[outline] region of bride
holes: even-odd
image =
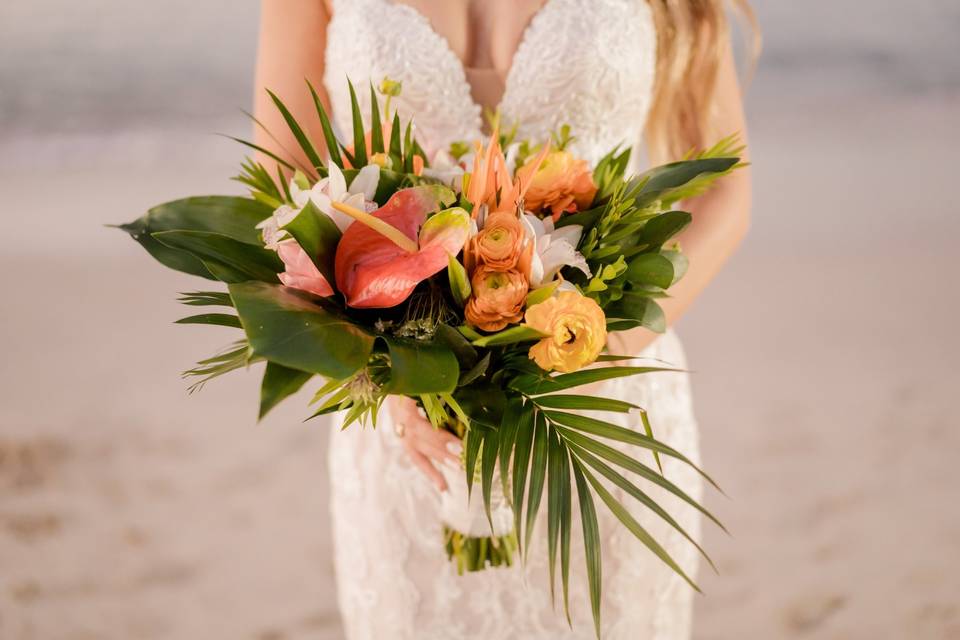
[[[483,110],[499,111],[503,123],[519,122],[521,136],[543,140],[565,123],[571,126],[574,153],[591,162],[618,143],[635,146],[634,170],[643,149],[651,160],[666,162],[736,131],[745,137],[745,121],[722,0],[263,0],[258,62],[256,115],[272,132],[288,131],[265,97],[264,87],[278,93],[301,122],[314,123],[313,140],[323,140],[303,78],[320,87],[341,131],[351,130],[345,76],[361,87],[388,77],[402,83],[402,94],[392,101],[403,119],[414,117],[422,145],[435,150],[483,136]],[[462,472],[450,470],[460,460],[455,437],[432,429],[409,399],[391,404],[374,429],[332,429],[329,464],[337,582],[344,629],[349,640],[566,639],[594,637],[582,557],[573,544],[571,591],[572,629],[549,595],[545,549],[532,547],[525,565],[458,576],[442,550],[440,512],[443,496],[465,500]],[[604,563],[603,638],[610,639],[676,640],[690,637],[693,591],[604,511],[600,523]],[[750,174],[743,169],[687,207],[695,221],[680,239],[692,267],[663,305],[669,322],[674,322],[720,269],[747,230],[750,206]],[[589,392],[636,402],[649,410],[657,437],[698,460],[698,437],[686,375],[651,374],[602,383]],[[681,344],[671,330],[659,337],[641,329],[611,336],[609,351],[658,359],[684,367]],[[638,508],[636,517],[690,574],[696,569],[697,551],[663,521]],[[664,460],[664,473],[698,500],[702,493],[699,478],[687,467]],[[651,497],[669,506],[682,526],[696,536],[700,525],[694,511],[651,489]],[[257,142],[281,154],[298,147],[292,139],[261,137]],[[751,15],[745,1],[738,8]]]

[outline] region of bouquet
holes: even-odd
[[[548,140],[521,140],[496,126],[489,141],[461,141],[429,156],[417,141],[414,125],[389,112],[398,84],[385,80],[379,91],[370,86],[371,106],[367,128],[352,84],[352,139],[339,140],[315,90],[310,86],[324,138],[327,160],[280,99],[270,94],[309,163],[298,165],[250,142],[237,140],[276,162],[276,172],[249,158],[236,179],[249,188],[250,197],[216,196],[195,197],[162,204],[123,228],[164,266],[225,284],[226,289],[184,293],[180,301],[192,307],[220,307],[228,310],[192,315],[178,322],[238,328],[238,341],[186,372],[199,387],[214,377],[264,361],[259,417],[315,378],[323,380],[314,397],[314,416],[344,411],[344,426],[367,421],[375,427],[383,401],[392,394],[414,398],[435,428],[448,430],[463,439],[461,492],[449,491],[443,502],[445,539],[436,541],[462,572],[512,564],[535,533],[534,524],[545,500],[551,591],[558,575],[566,607],[574,513],[579,512],[593,616],[599,633],[601,578],[597,500],[654,553],[695,588],[695,584],[607,488],[615,485],[697,544],[641,487],[641,480],[667,490],[718,523],[703,507],[663,475],[659,459],[664,455],[694,465],[685,455],[657,439],[644,409],[626,401],[576,393],[577,388],[590,383],[672,369],[665,366],[631,366],[629,356],[605,353],[608,333],[641,327],[664,332],[665,318],[658,302],[683,275],[688,262],[671,239],[692,221],[689,213],[673,208],[677,202],[702,193],[718,178],[740,166],[735,138],[725,139],[713,148],[636,176],[626,175],[631,149],[613,149],[593,167],[570,152],[571,133],[565,126]],[[640,430],[625,429],[597,417],[605,412],[635,412]],[[650,454],[653,467],[640,460]]]

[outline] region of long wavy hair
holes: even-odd
[[[735,132],[718,132],[714,124],[718,69],[730,43],[730,27],[727,9],[732,7],[747,28],[751,73],[761,47],[760,34],[754,13],[747,0],[650,0],[658,35],[656,79],[653,102],[646,126],[646,139],[654,159],[661,162],[678,159],[691,149],[711,144],[721,137]]]

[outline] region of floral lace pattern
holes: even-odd
[[[655,72],[656,39],[650,6],[642,0],[548,0],[526,28],[507,76],[500,108],[505,123],[519,122],[521,138],[545,139],[562,124],[569,124],[575,137],[570,149],[593,163],[617,144],[638,145],[650,105]],[[403,82],[403,93],[393,102],[404,121],[413,117],[420,142],[430,151],[445,148],[451,141],[478,139],[482,130],[481,107],[473,101],[463,65],[448,43],[414,7],[388,0],[337,0],[328,30],[325,82],[332,103],[334,119],[341,132],[350,130],[349,94],[343,79],[346,75],[356,84],[363,114],[369,112],[368,82],[378,85],[385,76]]]
[[[569,640],[594,638],[579,529],[579,515],[574,515],[570,592],[573,629],[568,628],[557,591],[556,608],[551,600],[545,543],[546,513],[543,505],[526,565],[459,576],[442,548],[441,496],[408,460],[385,411],[376,429],[355,427],[342,431],[332,424],[330,454],[331,498],[339,604],[348,640],[469,640],[486,637],[507,640]],[[650,8],[644,0],[548,0],[526,29],[506,81],[501,111],[506,121],[519,120],[521,136],[543,139],[562,124],[569,124],[576,138],[570,149],[593,163],[617,144],[638,145],[652,96],[656,40]],[[343,132],[350,129],[349,95],[342,78],[349,76],[356,85],[364,114],[369,107],[368,81],[377,85],[384,76],[403,82],[403,92],[394,102],[403,119],[415,117],[418,138],[428,150],[443,148],[453,141],[477,139],[481,134],[481,108],[473,101],[462,64],[448,44],[414,8],[386,0],[336,0],[328,34],[325,83],[331,98],[335,122]],[[625,529],[611,513],[598,506],[604,571],[603,636],[608,640],[680,640],[689,638],[693,591]],[[628,400],[648,408],[656,436],[698,461],[698,437],[686,373],[659,373],[601,383],[584,392]],[[665,548],[692,575],[697,567],[697,551],[665,522],[614,487],[610,489]],[[664,506],[691,535],[698,539],[700,522],[697,512],[662,490],[640,481],[642,489]],[[695,471],[671,459],[663,459],[665,475],[698,500],[703,488]],[[642,354],[684,367],[683,349],[675,335],[668,332]],[[637,415],[605,416],[629,428],[638,428]]]

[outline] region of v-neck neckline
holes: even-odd
[[[487,105],[478,104],[473,95],[473,87],[467,78],[467,70],[478,70],[473,67],[468,67],[453,48],[446,36],[435,29],[430,19],[414,6],[394,0],[385,0],[386,4],[399,10],[406,11],[419,22],[438,40],[445,55],[454,61],[459,72],[459,80],[466,99],[482,114]],[[522,31],[520,40],[511,58],[506,75],[503,79],[504,89],[499,101],[493,108],[498,113],[506,102],[511,90],[511,81],[517,70],[524,63],[523,58],[527,51],[532,45],[532,38],[542,17],[552,10],[554,5],[558,4],[560,0],[544,0],[541,6],[533,14]]]

